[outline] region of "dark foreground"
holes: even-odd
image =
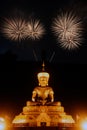
[[[12,127],[7,130],[82,130],[78,127],[48,127],[42,126],[44,127]]]

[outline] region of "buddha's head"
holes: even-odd
[[[46,72],[44,66],[45,68],[45,65],[43,61],[42,68],[42,72],[38,73],[37,75],[39,83],[39,86],[43,87],[48,86],[49,76],[50,76],[49,73]]]
[[[38,72],[37,78],[38,76],[39,86],[44,87],[48,85],[49,77],[49,73],[45,72],[40,72],[39,74]]]

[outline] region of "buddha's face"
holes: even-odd
[[[48,78],[44,76],[43,76],[39,78],[39,85],[43,87],[48,85]]]

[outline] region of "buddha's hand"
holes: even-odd
[[[32,98],[32,101],[35,102],[35,100],[36,99]]]
[[[51,102],[54,102],[54,99],[51,99]]]

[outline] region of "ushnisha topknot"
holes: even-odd
[[[49,75],[50,77],[49,72],[48,74],[45,70],[45,65],[43,61],[42,68],[42,72],[39,72],[37,75],[38,79],[41,77],[45,77],[49,79]]]

